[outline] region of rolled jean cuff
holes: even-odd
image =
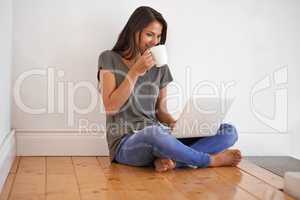
[[[202,167],[208,167],[211,163],[211,155],[210,154],[206,154],[204,158],[206,160],[204,161],[205,165]]]
[[[193,168],[200,168],[198,167],[204,168],[209,166],[211,162],[211,156],[209,154],[205,153],[203,156],[201,163],[195,164],[189,164],[181,162],[176,162],[176,168],[188,167]]]

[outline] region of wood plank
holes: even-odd
[[[66,200],[78,200],[80,199],[79,188],[77,184],[76,179],[75,173],[72,162],[71,157],[46,157],[47,180],[46,183],[46,199],[49,200],[59,200],[57,199]]]
[[[291,200],[292,198],[286,194],[278,190],[283,183],[283,179],[263,169],[248,161],[244,160],[239,164],[239,168],[230,167],[195,169],[178,169],[163,173],[156,173],[152,167],[133,167],[114,163],[110,163],[109,157],[22,157],[15,160],[6,182],[4,189],[0,196],[0,200],[15,199],[21,200],[26,199],[30,200],[41,199],[85,199],[89,200],[98,199],[173,199],[209,199],[274,199],[278,200],[285,199]]]
[[[261,180],[278,189],[283,189],[284,185],[284,181],[283,178],[277,175],[272,173],[269,171],[262,168],[247,160],[244,159],[239,163],[238,168],[239,168],[247,173],[252,175]]]
[[[257,199],[253,195],[243,190],[236,185],[226,181],[222,178],[211,168],[207,168],[189,169],[184,168],[182,169],[176,169],[175,171],[171,171],[161,174],[161,175],[165,177],[169,180],[173,187],[185,194],[190,200],[197,199],[206,199],[210,200],[221,199],[250,199],[252,200]]]
[[[6,180],[0,195],[0,200],[7,200],[9,198],[9,194],[12,188],[13,183],[15,175],[16,174],[9,174]]]
[[[181,200],[188,199],[180,192],[174,188],[172,186],[167,179],[164,178],[151,167],[135,167],[124,165],[114,163],[110,165],[107,163],[109,162],[108,158],[102,157],[98,157],[100,164],[103,168],[108,179],[116,179],[120,180],[120,184],[124,186],[123,190],[129,191],[125,195],[128,197],[124,199],[176,199]]]
[[[280,191],[276,188],[245,172],[235,167],[220,167],[218,168],[213,168],[220,176],[225,178],[226,179],[232,184],[238,185],[239,186],[246,191],[252,194],[256,197],[260,199],[272,199],[281,200],[285,199],[288,200],[292,200],[292,198],[286,194]]]
[[[96,158],[97,157],[72,157],[73,163],[75,170],[76,175],[82,200],[88,200],[111,199],[123,199],[124,195],[119,191],[114,188],[110,188],[107,180]],[[111,182],[115,182],[116,188],[119,182],[118,180],[110,180]]]
[[[100,156],[98,157],[97,158],[97,159],[103,171],[108,170],[109,170],[111,165],[110,158],[106,156]]]
[[[123,199],[143,199],[147,200],[152,198],[153,200],[153,197],[151,197],[151,192],[146,188],[144,186],[140,181],[137,181],[137,177],[133,177],[130,173],[130,166],[120,165],[113,163],[109,168],[103,169],[102,169],[107,180],[107,187],[113,189],[111,190],[116,191],[120,194],[122,194]]]
[[[17,155],[10,170],[10,173],[16,173],[17,171],[20,159],[19,155],[18,157]]]
[[[19,167],[17,171],[15,179],[9,199],[12,200],[44,200],[45,198],[45,188],[46,172],[45,157],[21,157],[19,162]]]
[[[9,173],[2,190],[0,196],[0,200],[7,200],[9,198],[9,194],[12,188],[14,179],[15,179],[15,175],[17,171],[20,158],[21,157],[16,157],[11,168]]]

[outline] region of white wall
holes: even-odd
[[[11,166],[16,154],[14,136],[15,136],[11,130],[11,77],[12,45],[12,0],[2,0],[0,3],[0,193],[2,189],[9,172]]]
[[[0,148],[4,141],[4,140],[10,132],[11,126],[11,112],[10,114],[11,105],[10,107],[11,101],[10,95],[11,71],[12,47],[12,0],[4,0],[0,2],[0,61]]]
[[[35,68],[45,75],[36,75],[26,79],[21,86],[20,93],[22,102],[35,109],[45,108],[42,114],[27,114],[14,100],[13,109],[13,127],[25,132],[34,130],[43,131],[51,131],[59,129],[78,129],[80,118],[89,120],[90,128],[94,128],[98,124],[104,124],[105,116],[99,102],[93,105],[93,100],[96,96],[96,78],[98,54],[103,50],[112,48],[120,31],[135,8],[141,5],[149,5],[163,13],[169,25],[167,44],[170,60],[170,65],[176,82],[170,88],[170,94],[176,93],[175,84],[181,86],[179,90],[183,101],[178,102],[170,98],[169,106],[176,117],[186,100],[200,81],[208,81],[216,86],[233,81],[234,85],[228,89],[228,95],[237,97],[227,118],[237,126],[240,132],[240,140],[237,145],[247,154],[290,154],[300,155],[300,150],[295,141],[300,139],[296,130],[299,126],[299,116],[297,112],[300,97],[297,91],[299,83],[297,76],[299,72],[299,51],[300,45],[299,32],[300,4],[297,0],[239,1],[164,1],[113,1],[105,2],[93,0],[87,1],[47,0],[42,1],[34,0],[14,0],[14,65],[13,84],[25,72]],[[276,85],[257,93],[254,99],[255,110],[250,104],[251,93],[264,77],[270,77],[270,85],[275,74],[284,82],[279,86],[281,93],[277,93],[278,89]],[[80,108],[86,108],[90,105],[92,110],[85,114],[75,113],[73,103]],[[47,71],[48,66],[54,69],[54,76],[52,89],[46,86],[52,81],[45,78],[53,71]],[[89,90],[82,88],[75,90],[71,83],[88,86],[93,85]],[[285,100],[288,100],[290,112],[286,113]],[[63,95],[59,95],[59,87],[64,89]],[[75,92],[74,102],[69,101]],[[207,92],[203,86],[199,92]],[[288,87],[288,99],[284,94]],[[275,102],[274,98],[277,94],[279,101]],[[288,126],[284,126],[287,118]],[[285,77],[286,68],[289,72]],[[263,82],[262,88],[268,83]],[[283,115],[288,114],[288,118]]]

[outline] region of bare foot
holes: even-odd
[[[175,162],[170,159],[164,158],[158,158],[154,161],[155,169],[156,171],[161,172],[162,172],[176,168],[175,167]]]
[[[242,158],[241,153],[239,150],[235,149],[231,150],[226,150],[222,152],[218,153],[214,155],[211,155],[211,162],[209,166],[213,167],[228,166],[235,166],[240,162]]]

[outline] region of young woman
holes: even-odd
[[[159,68],[155,66],[154,60],[148,48],[161,44],[165,44],[167,33],[167,24],[162,15],[152,8],[143,6],[136,9],[131,16],[120,34],[118,39],[113,49],[102,52],[99,58],[99,69],[98,73],[99,89],[101,93],[106,115],[107,142],[108,142],[111,161],[134,166],[148,166],[154,164],[155,169],[160,172],[186,166],[195,167],[235,166],[241,161],[241,154],[239,150],[226,150],[236,142],[238,137],[236,130],[232,125],[226,124],[222,124],[215,136],[210,137],[198,138],[176,139],[172,134],[172,129],[176,121],[167,111],[166,104],[167,84],[173,80],[169,67],[165,65]]]

